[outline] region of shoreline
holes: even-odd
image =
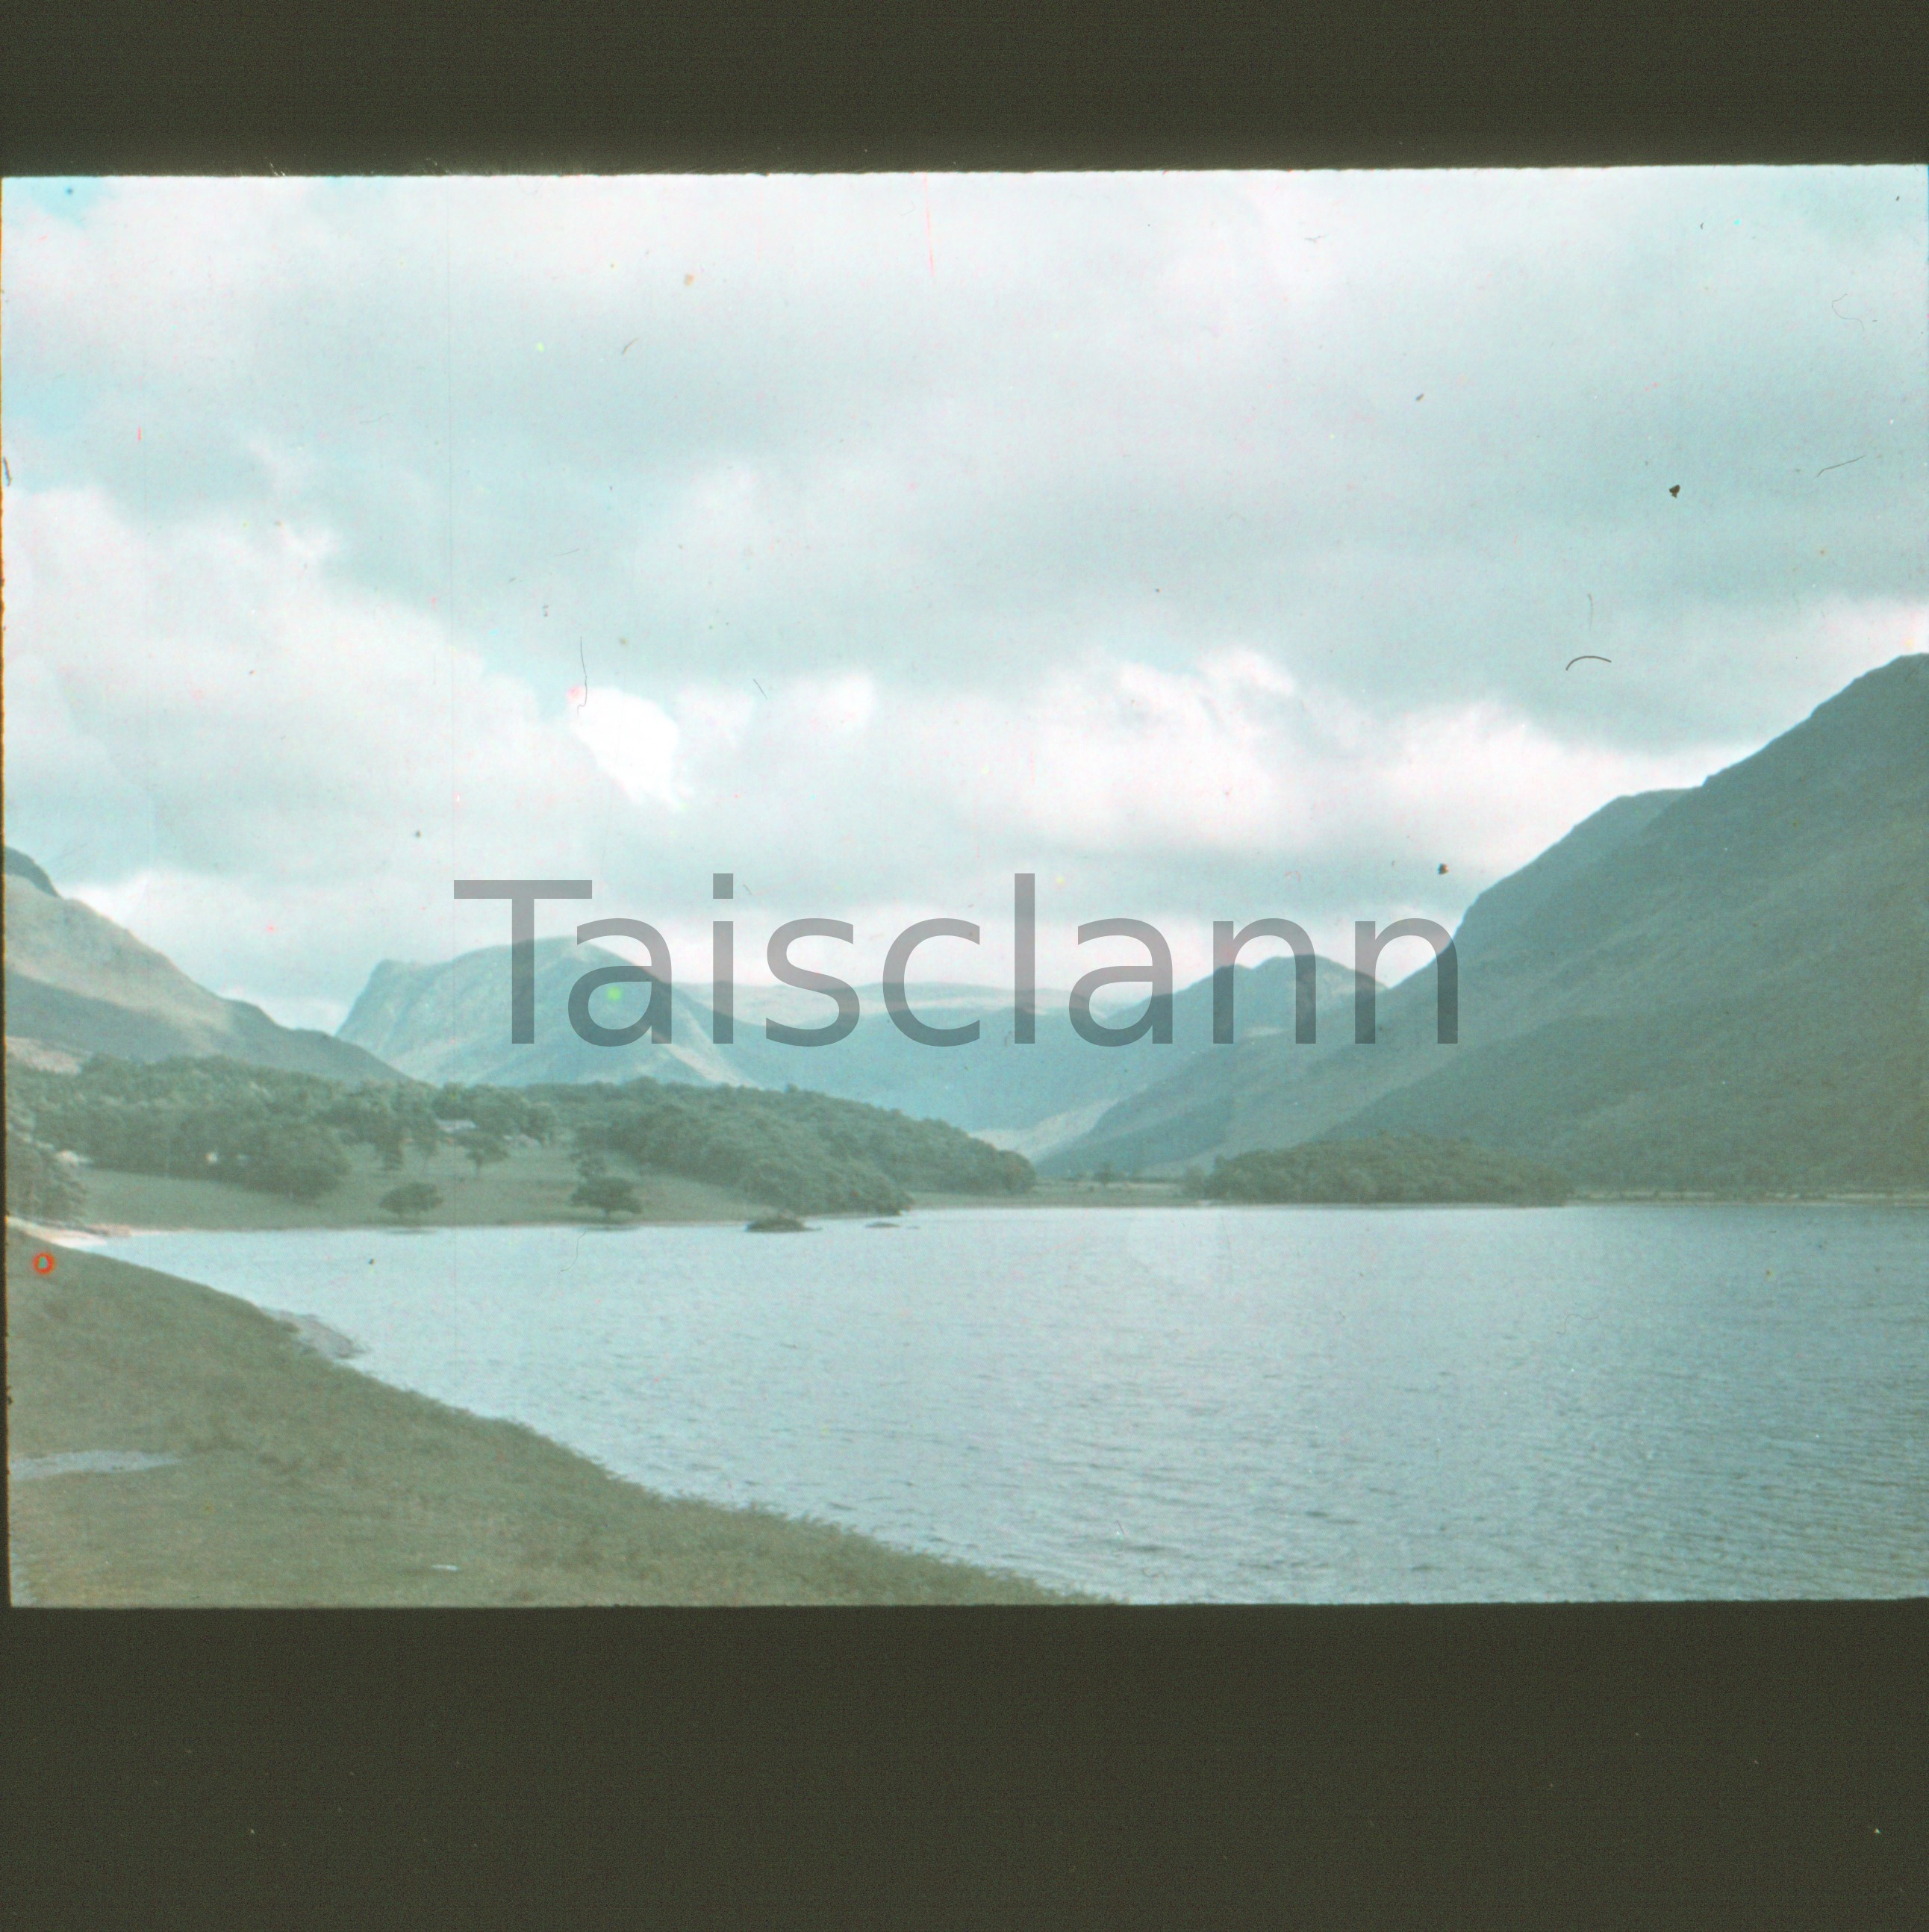
[[[646,1226],[700,1226],[742,1228],[772,1210],[772,1204],[729,1188],[652,1168],[635,1174],[636,1210],[610,1221],[569,1200],[578,1180],[573,1163],[555,1148],[520,1148],[484,1178],[454,1149],[408,1165],[407,1178],[434,1182],[441,1196],[433,1211],[406,1221],[383,1210],[381,1200],[397,1174],[359,1154],[340,1186],[314,1202],[300,1202],[214,1179],[88,1166],[80,1170],[81,1198],[70,1224],[34,1220],[48,1237],[86,1245],[152,1234],[331,1228],[368,1233],[491,1226],[624,1229]],[[1023,1193],[956,1193],[934,1188],[914,1191],[906,1212],[918,1215],[992,1208],[1028,1213],[1054,1208],[1093,1212],[1136,1208],[1198,1210],[1218,1204],[1392,1208],[1526,1206],[1523,1202],[1454,1201],[1214,1204],[1190,1194],[1177,1174],[1108,1178],[1042,1176]],[[1579,1186],[1562,1206],[1618,1204],[1929,1206],[1929,1189],[1884,1192],[1846,1189],[1804,1192]],[[818,1223],[876,1217],[854,1209],[804,1216]]]
[[[1043,1585],[1016,1571],[930,1556],[810,1518],[671,1496],[626,1478],[524,1424],[483,1416],[382,1382],[347,1366],[356,1345],[313,1317],[272,1312],[200,1282],[68,1247],[45,1275],[31,1270],[34,1237],[14,1226],[7,1243],[10,1400],[9,1558],[14,1603],[49,1607],[512,1606],[645,1604],[1076,1604],[1101,1600]],[[51,1461],[66,1466],[28,1481],[11,1466]]]
[[[1413,1211],[1454,1208],[1554,1211],[1571,1207],[1876,1208],[1929,1209],[1929,1192],[1797,1195],[1637,1192],[1576,1194],[1565,1202],[1544,1204],[1475,1202],[1213,1202],[1148,1190],[1134,1196],[1120,1188],[1108,1198],[1070,1198],[1057,1195],[940,1196],[917,1200],[893,1223],[921,1214],[949,1214],[971,1208],[1033,1211],[1056,1208],[1097,1211],[1147,1208],[1187,1212],[1283,1208],[1320,1210]],[[407,1235],[491,1228],[555,1228],[616,1234],[662,1227],[743,1227],[756,1212],[640,1216],[608,1222],[574,1216],[531,1216],[482,1222],[430,1218],[409,1223],[359,1219],[325,1220],[310,1214],[274,1216],[272,1198],[263,1197],[263,1209],[244,1225],[212,1217],[192,1221],[43,1222],[8,1214],[8,1228],[34,1239],[86,1251],[110,1241],[175,1234],[319,1232]],[[801,1216],[811,1222],[873,1222],[878,1218],[866,1210],[839,1210]]]

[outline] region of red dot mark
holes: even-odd
[[[56,1257],[50,1253],[44,1251],[34,1256],[32,1264],[35,1272],[44,1274],[51,1273],[56,1267]]]

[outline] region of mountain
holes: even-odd
[[[1316,1041],[1302,1046],[1240,1022],[1234,1046],[1202,1056],[1096,1121],[1082,1138],[1054,1150],[1044,1170],[1069,1173],[1108,1163],[1126,1172],[1166,1170],[1220,1154],[1295,1144],[1336,1130],[1366,1101],[1436,1069],[1426,1056],[1438,1052],[1430,969],[1376,999],[1376,1044],[1365,1053],[1355,1048],[1352,975],[1336,967],[1333,992],[1321,981]],[[1477,1022],[1492,1006],[1488,976],[1468,970],[1469,946],[1478,961],[1485,934],[1506,936],[1532,927],[1536,913],[1562,885],[1636,836],[1682,794],[1661,790],[1617,800],[1571,830],[1560,842],[1474,901],[1454,940],[1460,958],[1459,1044],[1471,1040],[1470,1012]]]
[[[1550,1162],[1582,1184],[1660,1190],[1890,1189],[1929,1186],[1929,656],[1915,654],[1862,676],[1764,749],[1690,790],[1618,800],[1472,904],[1455,937],[1460,975],[1460,1042],[1444,1047],[1434,1037],[1434,973],[1424,970],[1380,999],[1377,1042],[1354,1046],[1349,1028],[1310,1048],[1250,1036],[1127,1099],[1044,1165],[1047,1171],[1113,1163],[1147,1170],[1334,1134],[1451,1135]]]
[[[1036,1040],[1021,1046],[1012,1041],[1010,995],[982,988],[912,988],[914,1010],[934,1024],[956,1024],[974,1016],[981,1022],[978,1042],[956,1048],[936,1048],[906,1039],[890,1021],[878,987],[860,989],[862,1017],[849,1039],[830,1048],[800,1052],[765,1041],[758,1024],[746,1064],[768,1084],[782,1080],[948,1122],[1034,1160],[1081,1136],[1103,1114],[1142,1089],[1211,1053],[1212,991],[1210,976],[1174,993],[1172,1042],[1156,1045],[1148,1037],[1118,1048],[1096,1046],[1077,1035],[1070,1022],[1067,994],[1042,990],[1036,998]],[[1293,1025],[1294,993],[1292,961],[1275,959],[1234,969],[1236,1010],[1256,1036]],[[1320,998],[1329,1005],[1341,996],[1352,1001],[1352,971],[1322,960],[1317,965]],[[1112,1025],[1128,1023],[1143,1007],[1143,994],[1129,994],[1112,1005],[1094,1004],[1097,1016]]]
[[[59,896],[50,878],[40,867],[27,855],[10,847],[4,847],[4,872],[6,875],[21,878],[50,897]]]
[[[255,1005],[218,997],[191,980],[164,956],[80,902],[58,896],[46,874],[28,858],[8,849],[4,878],[6,1028],[9,1050],[30,1063],[52,1066],[98,1052],[145,1062],[184,1055],[224,1054],[257,1065],[356,1082],[396,1078],[394,1070],[366,1052],[319,1031],[283,1028]]]
[[[658,1045],[645,1037],[626,1047],[598,1047],[580,1040],[568,1023],[567,1002],[571,988],[585,971],[631,963],[604,947],[554,939],[537,942],[535,952],[536,1037],[532,1043],[516,1046],[509,1039],[510,950],[507,946],[472,951],[440,966],[385,960],[377,965],[338,1032],[337,1039],[377,1054],[412,1078],[436,1083],[512,1085],[627,1080],[644,1076],[666,1082],[745,1084],[746,1078],[710,1040],[710,1011],[673,985],[671,1041]],[[646,1012],[648,988],[630,982],[604,988],[592,1009],[597,1024],[614,1030],[634,1023]]]
[[[910,1040],[891,1023],[878,986],[859,987],[860,1022],[845,1039],[820,1047],[774,1042],[764,1034],[766,1018],[803,1026],[821,1024],[832,1010],[824,997],[788,988],[739,987],[734,1040],[715,1044],[710,1006],[674,980],[670,1041],[602,1048],[580,1040],[568,1021],[568,989],[585,970],[622,962],[604,948],[555,938],[536,947],[536,1040],[519,1046],[508,1040],[509,948],[481,949],[438,966],[386,961],[376,968],[338,1034],[424,1081],[520,1085],[626,1080],[644,1075],[673,1083],[797,1088],[944,1120],[1032,1158],[1079,1136],[1125,1096],[1210,1049],[1212,998],[1209,977],[1174,994],[1172,1044],[1095,1047],[1072,1031],[1064,993],[1040,993],[1035,1042],[1014,1044],[1009,992],[954,985],[913,988],[913,1010],[933,1025],[980,1024],[976,1042],[944,1048]],[[1292,962],[1271,960],[1235,970],[1238,1010],[1250,1037],[1292,1022]],[[592,1011],[600,1024],[620,1029],[643,1016],[649,988],[635,982],[604,988]],[[1322,961],[1318,980],[1325,1007],[1350,1014],[1353,974]]]

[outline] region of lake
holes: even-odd
[[[914,1214],[888,1229],[832,1221],[806,1234],[750,1236],[736,1226],[152,1234],[105,1242],[100,1251],[324,1322],[364,1346],[356,1369],[478,1413],[517,1419],[653,1489],[832,1521],[892,1543],[1130,1600],[1340,1602],[1885,1596],[1929,1592],[1929,1214],[1906,1208],[1650,1204],[1534,1209],[971,1208]]]

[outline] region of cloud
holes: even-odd
[[[134,880],[146,916],[137,928],[209,982],[337,998],[386,950],[384,932],[425,934],[425,911],[446,931],[452,874],[500,866],[546,872],[586,862],[589,828],[625,802],[590,754],[522,682],[488,668],[434,618],[344,582],[326,566],[328,545],[273,524],[232,528],[203,516],[144,536],[100,490],[10,492],[8,505],[9,625],[6,737],[10,836],[46,851],[63,886],[102,889]],[[250,935],[273,928],[283,939],[254,980],[241,964],[260,950]]]
[[[593,690],[578,686],[568,694],[577,710],[570,728],[589,748],[599,767],[614,779],[632,804],[653,801],[674,811],[688,802],[688,791],[676,773],[682,734],[677,722],[652,701],[618,689]]]
[[[212,982],[311,1013],[346,1001],[382,953],[428,956],[500,937],[447,898],[455,873],[593,875],[599,900],[701,940],[711,870],[736,870],[760,917],[1002,908],[1013,868],[1060,878],[1066,918],[1290,911],[1337,944],[1354,916],[1444,916],[1618,790],[1690,781],[1789,725],[1861,670],[1929,642],[1923,207],[1912,171],[1867,170],[940,178],[902,178],[120,182],[76,199],[8,184],[8,802],[11,836],[90,892],[134,894],[137,928]]]

